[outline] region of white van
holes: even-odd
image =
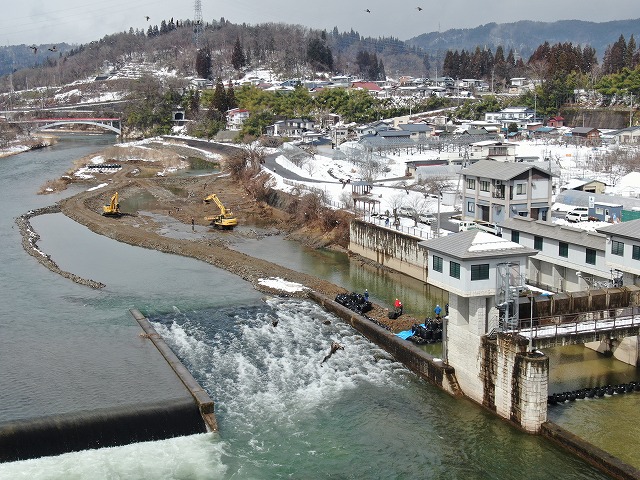
[[[587,207],[576,207],[570,211],[565,214],[565,220],[569,222],[581,222],[589,220],[589,215],[588,211],[589,211]]]

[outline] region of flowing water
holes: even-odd
[[[28,210],[53,203],[58,197],[33,195],[41,183],[66,171],[72,160],[97,149],[109,140],[70,138],[52,148],[0,160],[0,183],[6,203],[0,217],[3,252],[0,264],[0,283],[5,314],[0,320],[0,420],[95,408],[135,399],[121,399],[122,391],[130,392],[127,372],[148,371],[142,382],[160,382],[159,390],[169,397],[175,389],[171,381],[154,375],[153,364],[161,360],[148,352],[127,309],[135,307],[144,312],[215,401],[220,432],[4,464],[0,465],[0,479],[222,478],[253,479],[276,478],[432,478],[437,479],[606,478],[597,471],[539,437],[526,435],[466,400],[455,399],[419,379],[377,347],[311,301],[263,297],[248,284],[234,276],[197,261],[125,245],[97,235],[59,214],[39,217],[31,221],[42,238],[40,245],[63,269],[108,284],[104,290],[94,291],[51,273],[24,252],[13,219]],[[314,273],[358,292],[368,287],[374,300],[389,301],[401,294],[408,308],[429,313],[433,301],[442,301],[436,292],[425,301],[425,286],[397,275],[381,276],[332,252],[314,253],[275,239],[260,245],[239,246],[297,269]],[[617,401],[631,402],[621,408],[629,423],[638,417],[632,396],[593,401],[587,416],[563,415],[568,425],[591,423],[589,434],[597,430],[606,411],[617,412]],[[322,364],[333,339],[345,346]],[[626,445],[630,456],[634,456],[635,443]],[[622,376],[636,370],[623,369]]]

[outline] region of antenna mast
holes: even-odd
[[[197,49],[200,47],[200,43],[202,32],[203,23],[202,16],[201,0],[195,0],[194,5],[195,10],[194,15],[194,43]]]

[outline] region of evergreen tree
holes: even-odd
[[[211,78],[211,52],[209,47],[205,47],[198,50],[196,58],[196,70],[199,77],[208,79]]]
[[[229,110],[237,107],[238,106],[238,102],[235,96],[235,92],[231,80],[229,80],[228,87],[227,86],[226,96],[227,110]]]
[[[246,65],[246,60],[241,43],[239,37],[237,37],[236,41],[233,48],[231,61],[232,65],[235,70],[239,70]]]
[[[213,95],[211,102],[210,109],[213,111],[217,112],[218,116],[220,115],[224,115],[228,109],[228,104],[227,97],[223,83],[220,77],[218,77]]]

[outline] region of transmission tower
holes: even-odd
[[[201,0],[195,0],[194,5],[195,9],[194,16],[194,43],[196,48],[200,48],[200,44],[203,27],[202,11],[201,4]]]

